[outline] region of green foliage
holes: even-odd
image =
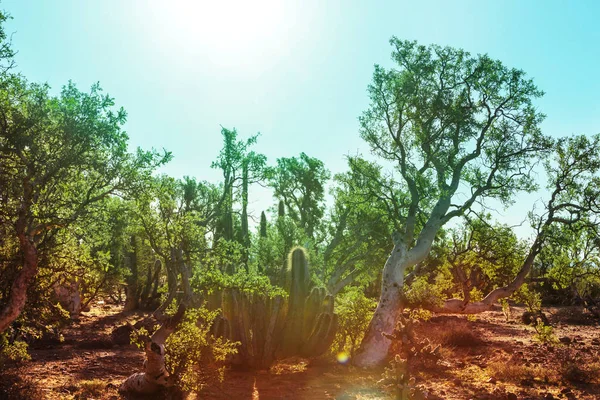
[[[414,309],[410,310],[409,317],[409,318],[413,320],[417,320],[428,321],[432,316],[432,312],[428,310],[422,309],[418,308],[420,309]]]
[[[539,318],[537,318],[534,325],[533,324],[535,331],[534,338],[542,343],[549,343],[554,344],[559,342],[555,335],[552,326],[546,324]]]
[[[223,380],[224,363],[227,358],[237,352],[236,347],[240,344],[232,342],[220,337],[211,337],[210,328],[218,312],[211,312],[202,307],[187,310],[183,320],[179,325],[177,330],[169,336],[165,344],[166,352],[165,360],[168,371],[177,377],[177,383],[182,390],[199,392],[208,381],[217,377]]]
[[[519,289],[513,296],[516,301],[521,303],[525,305],[530,312],[535,313],[540,312],[542,302],[540,293],[531,288],[529,284],[523,284]]]
[[[208,266],[205,268],[196,270],[191,282],[192,287],[197,293],[204,292],[208,294],[221,292],[226,289],[235,289],[244,293],[264,295],[268,297],[283,296],[287,296],[287,293],[281,288],[272,284],[267,276],[258,273],[253,271],[248,272],[243,269],[239,270],[232,275],[213,267]]]
[[[502,298],[504,299],[500,299],[499,302],[500,303],[502,308],[502,312],[504,316],[506,321],[509,322],[512,316],[510,304],[509,305],[508,299]]]
[[[335,352],[344,352],[348,354],[352,357],[357,349],[363,337],[376,306],[376,301],[365,296],[364,291],[357,287],[347,287],[341,294],[336,297],[335,311],[339,317],[339,326],[332,348]]]
[[[440,263],[438,268],[451,276],[453,286],[448,290],[455,297],[462,298],[470,302],[480,301],[484,297],[484,293],[488,293],[494,289],[508,284],[518,272],[526,255],[527,247],[523,241],[519,241],[511,228],[507,226],[488,222],[489,216],[485,216],[485,219],[465,220],[464,224],[456,228],[449,230],[447,237],[443,239],[446,249],[439,255]]]
[[[418,276],[411,284],[409,290],[406,291],[406,298],[408,308],[430,307],[441,306],[445,298],[445,286],[446,282],[442,279],[444,277],[440,275],[435,277],[433,283],[430,283],[427,276]]]
[[[274,190],[274,196],[280,200],[279,211],[280,216],[284,215],[283,204],[287,210],[288,216],[302,229],[309,238],[313,238],[324,213],[324,205],[325,185],[331,174],[324,166],[323,162],[302,152],[299,157],[283,158],[277,159],[277,166],[269,170],[269,184]]]
[[[0,369],[4,368],[4,365],[8,362],[18,362],[27,361],[31,359],[31,358],[28,352],[28,346],[26,342],[20,340],[16,340],[11,342],[8,339],[7,334],[0,334]]]

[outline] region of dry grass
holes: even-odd
[[[461,324],[453,323],[441,331],[438,331],[433,339],[436,342],[444,346],[451,347],[457,347],[462,348],[478,346],[484,343],[476,333],[470,327],[465,324]]]
[[[493,362],[488,365],[487,370],[488,375],[496,379],[507,382],[520,383],[523,381],[532,381],[537,379],[540,380],[549,381],[548,371],[538,366],[529,366],[508,362]]]
[[[78,389],[77,398],[84,399],[92,398],[96,398],[100,397],[103,393],[105,389],[106,385],[102,380],[96,379],[91,380],[83,380],[77,383]]]

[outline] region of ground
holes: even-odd
[[[420,367],[415,372],[416,382],[431,399],[600,399],[600,328],[597,321],[581,316],[581,310],[572,308],[553,308],[545,310],[553,326],[555,337],[562,340],[556,343],[541,343],[534,338],[534,329],[518,321],[523,309],[513,308],[513,316],[507,321],[502,312],[488,312],[469,319],[464,316],[435,316],[417,327],[417,336],[441,345],[440,359],[432,365]],[[64,331],[64,340],[31,349],[32,360],[16,366],[11,366],[0,372],[0,399],[120,399],[117,388],[128,375],[141,369],[143,353],[133,346],[112,346],[109,334],[115,326],[142,319],[143,314],[122,314],[117,307],[104,305],[82,314],[79,321]],[[198,397],[206,399],[311,399],[380,400],[393,398],[393,384],[382,382],[382,370],[363,370],[326,360],[309,363],[304,360],[290,360],[275,366],[270,372],[227,371],[225,381],[209,385]]]

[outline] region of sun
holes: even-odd
[[[252,64],[252,60],[266,55],[270,55],[282,45],[287,35],[287,29],[292,22],[288,21],[290,16],[285,8],[285,2],[274,0],[254,0],[250,1],[234,0],[200,1],[180,0],[176,1],[150,3],[150,12],[154,30],[152,36],[156,36],[156,42],[181,52],[204,58],[215,66],[227,66],[233,63]]]

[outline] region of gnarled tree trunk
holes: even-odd
[[[27,290],[32,280],[37,273],[38,267],[38,256],[36,247],[34,241],[21,232],[18,235],[19,243],[22,256],[23,265],[12,285],[8,300],[6,304],[0,313],[0,333],[4,332],[21,313],[26,303],[27,297]]]
[[[371,367],[379,365],[387,356],[391,342],[389,339],[382,335],[382,333],[389,333],[393,331],[403,308],[403,295],[402,291],[403,285],[404,275],[407,265],[406,253],[399,244],[395,244],[393,249],[385,264],[383,272],[380,298],[376,309],[360,347],[359,351],[353,361],[355,365],[362,367]]]
[[[119,390],[126,393],[143,394],[152,394],[165,387],[170,386],[171,382],[169,378],[169,374],[165,367],[165,349],[164,345],[170,334],[174,332],[177,326],[182,319],[186,309],[186,307],[183,302],[179,307],[175,315],[165,320],[159,329],[150,337],[140,337],[144,342],[144,347],[146,358],[143,367],[144,371],[133,374],[124,381]]]

